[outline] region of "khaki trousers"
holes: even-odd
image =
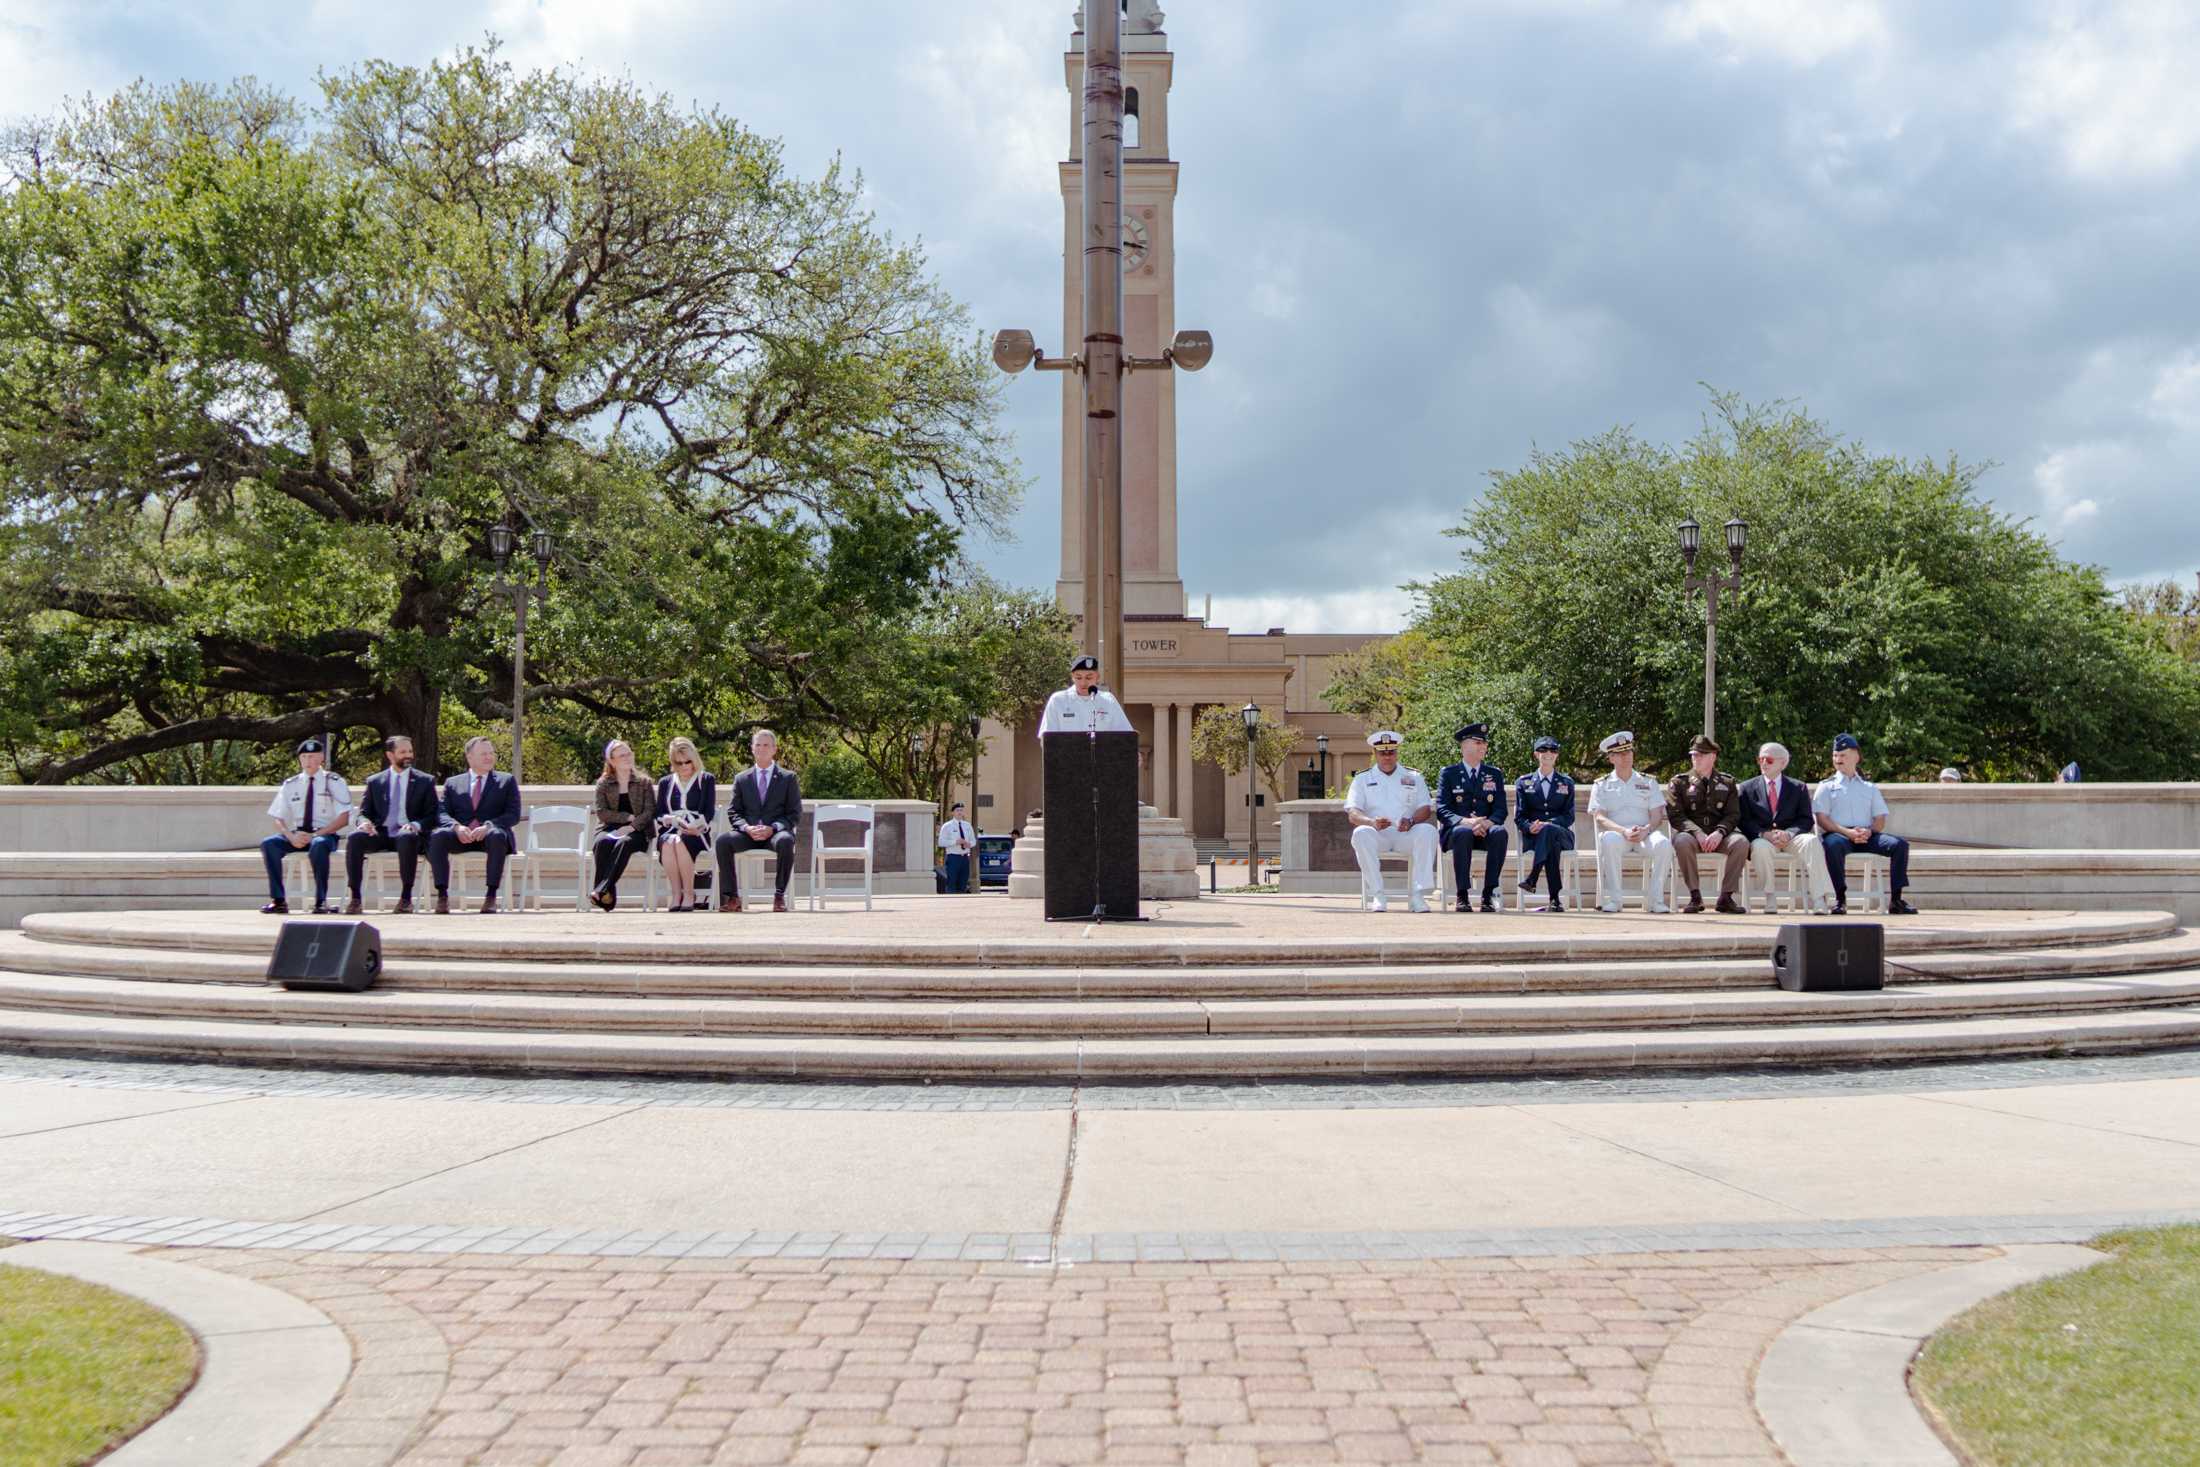
[[[1750,858],[1749,841],[1738,832],[1730,832],[1719,849],[1724,861],[1719,892],[1720,897],[1732,897],[1738,890]],[[1695,838],[1684,833],[1676,833],[1674,840],[1674,854],[1683,886],[1692,893],[1700,893],[1699,856]]]

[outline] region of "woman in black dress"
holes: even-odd
[[[673,737],[668,746],[669,772],[657,782],[656,799],[657,849],[670,887],[670,909],[676,912],[694,910],[695,859],[705,850],[716,811],[715,777],[703,769],[696,747],[687,737]]]

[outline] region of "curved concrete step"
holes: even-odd
[[[1508,915],[1463,917],[1447,913],[1370,918],[1342,909],[1321,913],[1322,930],[1340,935],[1278,940],[1216,922],[1213,936],[1190,916],[1107,930],[1087,939],[1071,923],[1021,939],[901,938],[886,924],[839,928],[808,914],[721,916],[522,914],[494,917],[376,919],[387,959],[622,964],[655,969],[760,961],[781,965],[911,969],[1060,968],[1071,955],[1079,968],[1343,967],[1588,962],[1762,960],[1768,953],[1778,919]],[[2088,945],[2163,937],[2177,930],[2176,918],[2167,912],[2091,911],[2043,914],[1963,914],[1964,920],[1894,919],[1885,928],[1888,955]],[[272,946],[277,921],[245,912],[34,913],[21,929],[36,941],[265,956]]]
[[[455,1029],[527,1030],[581,1034],[814,1035],[1071,1038],[1122,1035],[1211,1035],[1556,1032],[1992,1016],[2171,1006],[2200,1002],[2200,967],[2155,975],[1908,987],[1861,993],[1793,993],[1761,987],[1751,991],[1444,997],[1338,997],[1299,999],[935,1000],[680,998],[373,991],[359,994],[168,982],[151,984],[0,972],[0,1009],[216,1021]]]
[[[1747,958],[1498,964],[1314,965],[998,968],[702,963],[677,965],[560,961],[475,962],[449,959],[390,959],[377,982],[384,990],[501,994],[564,994],[689,1000],[710,997],[893,999],[901,998],[1088,999],[1540,994],[1761,989],[1772,981],[1769,960],[1760,955]],[[2113,975],[2200,966],[2200,932],[2177,930],[2167,936],[2095,945],[1918,952],[1888,960],[1889,985]],[[0,970],[39,975],[257,986],[265,982],[265,955],[43,941],[21,932],[0,932]]]
[[[1772,1066],[2172,1048],[2200,1044],[2200,1009],[2138,1009],[2104,1014],[1562,1034],[1010,1040],[764,1036],[588,1035],[219,1022],[0,1011],[0,1046],[30,1052],[136,1055],[252,1063],[427,1068],[534,1074],[639,1073],[754,1079],[855,1079],[1124,1080],[1204,1078],[1518,1075]]]

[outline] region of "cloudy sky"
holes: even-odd
[[[1238,628],[1387,630],[1408,608],[1396,585],[1454,559],[1441,535],[1491,470],[1620,423],[1674,441],[1699,425],[1706,383],[1756,399],[1791,398],[1874,448],[1994,462],[1985,492],[2119,578],[2191,577],[2200,560],[2200,7],[2180,0],[1425,0],[1164,0],[1177,65],[1171,146],[1181,164],[1179,320],[1215,332],[1215,365],[1179,385],[1183,575]],[[134,79],[259,77],[305,92],[316,72],[372,55],[417,62],[494,31],[517,60],[607,70],[735,114],[813,169],[837,153],[864,173],[883,223],[926,248],[977,324],[1058,332],[1059,208],[1055,171],[1070,105],[1060,70],[1074,0],[158,0],[0,0],[0,112],[33,112]],[[982,547],[982,559],[1013,581],[1050,585],[1057,564],[1054,380],[1013,383],[1009,416],[1032,487],[1015,542]]]

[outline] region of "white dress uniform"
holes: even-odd
[[[1346,809],[1373,818],[1389,817],[1393,826],[1380,832],[1370,825],[1354,825],[1350,839],[1362,879],[1362,900],[1372,911],[1387,909],[1382,886],[1380,855],[1400,851],[1409,855],[1410,909],[1426,911],[1425,893],[1436,886],[1436,862],[1440,840],[1434,815],[1401,832],[1395,823],[1432,804],[1432,790],[1418,771],[1400,766],[1387,776],[1374,766],[1354,776],[1345,803]]]
[[[1090,694],[1080,695],[1073,686],[1055,692],[1050,696],[1039,724],[1038,735],[1065,732],[1133,732],[1135,727],[1114,694],[1096,687]]]
[[[282,822],[286,832],[317,831],[329,825],[338,810],[350,811],[353,802],[345,780],[324,767],[311,776],[301,772],[291,775],[277,790],[267,810],[268,817]],[[307,792],[310,784],[313,795],[312,819],[309,827],[306,816]]]
[[[1622,833],[1597,827],[1596,841],[1599,909],[1607,913],[1619,912],[1622,904],[1622,861],[1629,851],[1646,854],[1644,901],[1647,912],[1660,913],[1671,911],[1665,900],[1666,881],[1674,854],[1669,830],[1663,827],[1651,830],[1639,841],[1630,841]],[[1589,808],[1593,819],[1599,813],[1624,828],[1642,825],[1667,804],[1664,790],[1656,781],[1637,770],[1624,781],[1614,772],[1594,781]]]

